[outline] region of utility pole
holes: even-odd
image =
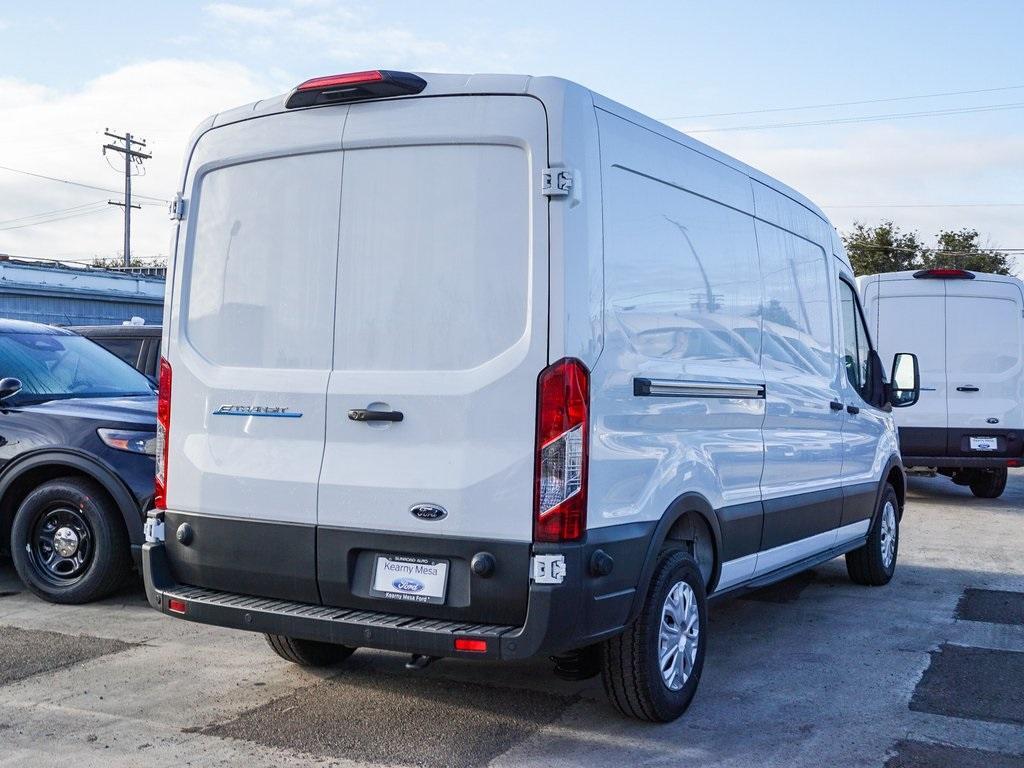
[[[144,148],[146,144],[145,140],[135,140],[129,132],[121,136],[105,130],[104,135],[121,143],[121,145],[110,143],[103,145],[103,152],[105,156],[107,149],[124,154],[124,202],[108,201],[108,204],[120,206],[124,208],[124,242],[123,263],[126,268],[131,265],[130,246],[131,210],[142,208],[131,203],[131,189],[132,163],[141,164],[143,160],[151,158],[152,155],[132,148],[134,147]]]

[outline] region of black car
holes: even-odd
[[[162,329],[161,325],[133,325],[94,326],[73,326],[68,329],[92,340],[144,374],[156,379],[159,365]]]
[[[22,321],[0,320],[0,553],[9,553],[25,586],[44,599],[61,603],[82,603],[102,597],[120,586],[137,561],[143,537],[143,521],[154,491],[156,420],[156,389],[146,377],[98,345],[67,330]]]

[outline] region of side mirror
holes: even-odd
[[[894,407],[909,407],[918,402],[920,395],[920,378],[918,358],[914,353],[897,353],[894,357],[892,367],[889,402]]]
[[[6,377],[1,379],[0,380],[0,400],[3,400],[12,396],[22,389],[22,383],[19,379],[11,377]]]

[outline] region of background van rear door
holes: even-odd
[[[949,438],[947,449],[951,455],[976,455],[969,447],[969,435],[984,435],[986,430],[1018,430],[1024,426],[1024,393],[1022,389],[1022,295],[1017,284],[1003,281],[985,280],[980,276],[974,280],[946,280],[946,350],[949,385],[947,390]]]

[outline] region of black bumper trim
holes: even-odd
[[[365,647],[435,656],[453,656],[467,658],[518,659],[565,650],[572,646],[570,633],[555,632],[550,625],[553,616],[572,616],[570,592],[545,585],[531,584],[526,623],[523,627],[442,620],[356,609],[348,609],[246,595],[178,584],[172,579],[163,543],[148,543],[143,546],[142,560],[147,599],[152,607],[173,617],[214,625],[357,647]],[[486,652],[464,652],[455,650],[455,641],[459,636],[489,640]],[[169,611],[168,604],[171,599],[185,601],[185,613]]]
[[[995,469],[1021,466],[1024,460],[1014,457],[994,457],[908,456],[904,455],[902,459],[904,467],[965,468],[980,468]]]

